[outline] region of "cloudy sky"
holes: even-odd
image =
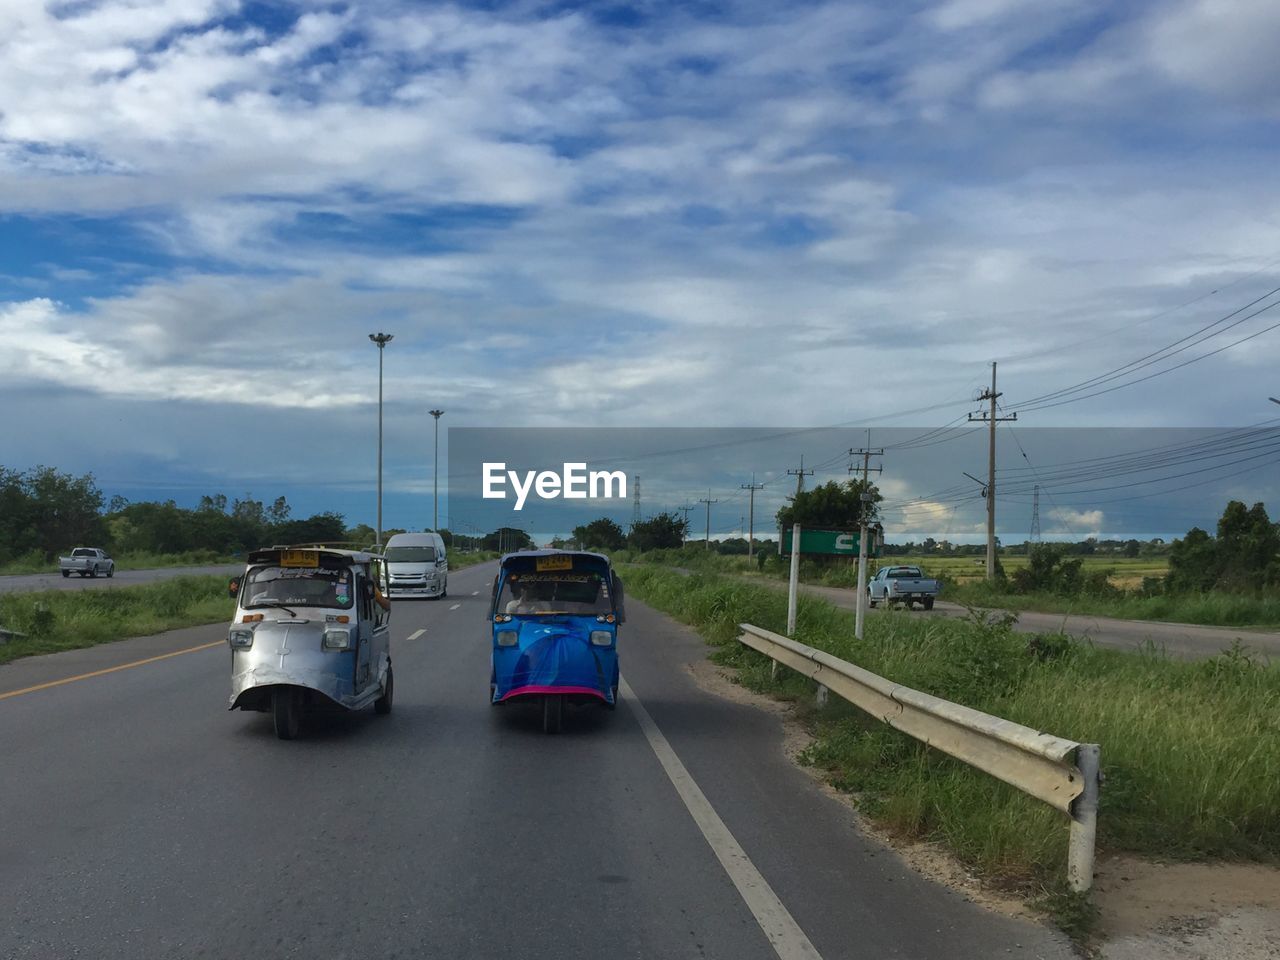
[[[538,3],[242,2],[235,0],[6,0],[0,7],[0,404],[0,464],[94,472],[107,492],[192,503],[204,492],[289,498],[299,512],[336,508],[352,521],[372,521],[378,357],[366,334],[386,330],[387,526],[429,523],[432,406],[446,409],[443,426],[797,426],[881,424],[932,429],[964,416],[998,360],[1003,405],[1029,427],[1240,427],[1271,419],[1280,346],[1280,232],[1280,6],[1270,0],[843,2]],[[1224,465],[1230,495],[1265,496],[1276,459],[1242,479]],[[902,502],[931,492],[905,488],[887,460],[885,479]],[[1100,531],[1111,521],[1083,499],[1073,505]],[[761,452],[761,476],[788,466]]]

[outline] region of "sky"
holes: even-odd
[[[0,410],[0,465],[92,472],[106,493],[192,505],[205,493],[289,499],[297,515],[335,509],[354,523],[375,520],[379,356],[367,334],[384,331],[385,527],[430,524],[433,458],[432,408],[440,409],[443,478],[450,427],[918,427],[920,433],[964,419],[998,363],[1001,411],[1028,428],[1246,427],[1273,419],[1280,308],[1280,66],[1280,6],[1268,0],[1175,0],[1166,3],[952,0],[948,2],[330,3],[217,0],[8,0],[0,6]],[[1267,500],[1279,455],[1204,489],[1202,525],[1212,524],[1227,496]],[[940,489],[984,467],[980,451],[950,458],[939,445]],[[1116,507],[1072,500],[1080,530],[1117,530]],[[765,450],[739,464],[773,483],[792,464]],[[883,482],[901,502],[927,496],[886,458]],[[900,533],[941,533],[932,507],[899,523]],[[959,506],[961,526],[982,521],[978,496]],[[1185,529],[1185,508],[1149,528]],[[1026,528],[1025,507],[1007,529]]]

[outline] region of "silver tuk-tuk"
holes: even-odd
[[[229,708],[273,713],[276,734],[284,740],[297,736],[303,711],[308,706],[331,702],[353,711],[372,705],[380,715],[392,711],[393,677],[390,654],[390,618],[386,567],[380,554],[306,544],[299,547],[274,547],[250,552],[245,572],[230,581],[229,592],[237,601],[237,609],[227,637],[232,653],[232,689]]]

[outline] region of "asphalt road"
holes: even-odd
[[[79,590],[137,585],[182,576],[199,576],[213,574],[235,575],[243,571],[244,563],[239,564],[175,567],[144,570],[116,570],[114,577],[83,578],[75,574],[65,578],[58,572],[24,575],[0,576],[0,593],[11,592],[29,592],[49,590]]]
[[[1132,651],[1153,644],[1175,658],[1197,659],[1212,656],[1231,646],[1236,639],[1273,660],[1280,659],[1280,633],[1259,630],[1118,619],[1084,615],[1072,615],[1019,611],[1015,630],[1028,633],[1047,633],[1062,632],[1087,639],[1100,646]],[[855,590],[802,584],[800,590],[851,611],[855,609]],[[932,611],[926,612],[918,607],[909,615],[962,618],[969,616],[967,609],[957,604],[938,601]],[[760,583],[785,592],[786,582],[765,578],[750,578],[751,583]],[[869,613],[876,615],[886,608],[882,605]]]
[[[544,736],[534,707],[489,707],[486,600],[493,564],[453,572],[445,601],[395,601],[393,615],[396,700],[393,713],[313,717],[296,742],[276,740],[268,715],[226,711],[230,660],[219,624],[0,666],[0,805],[7,823],[0,835],[0,958],[179,958],[183,957],[468,958],[914,958],[1070,958],[1062,939],[1037,924],[996,916],[908,870],[890,850],[858,833],[848,812],[783,755],[779,722],[768,712],[703,691],[686,670],[706,653],[694,633],[632,600],[622,640],[624,699],[616,713],[588,707],[568,712],[564,734]]]

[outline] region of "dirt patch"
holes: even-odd
[[[1273,960],[1280,955],[1280,870],[1259,864],[1233,864],[1155,863],[1124,856],[1099,861],[1096,879],[1097,902],[1101,912],[1099,935],[1108,942],[1101,955],[1109,960],[1125,960],[1154,957],[1182,960],[1205,958],[1229,960]]]
[[[1157,863],[1130,857],[1106,857],[1097,862],[1094,899],[1100,911],[1097,955],[1104,960],[1278,960],[1280,956],[1280,868],[1256,864]],[[706,660],[689,665],[691,676],[704,690],[729,700],[761,708],[779,718],[783,731],[783,751],[828,794],[848,807],[861,832],[888,847],[916,872],[961,892],[967,899],[1005,915],[1026,919],[1042,919],[1015,894],[986,885],[943,848],[931,843],[907,842],[879,828],[856,809],[856,798],[830,787],[816,770],[799,762],[800,755],[814,740],[797,717],[794,706],[748,690],[733,679],[732,671]]]

